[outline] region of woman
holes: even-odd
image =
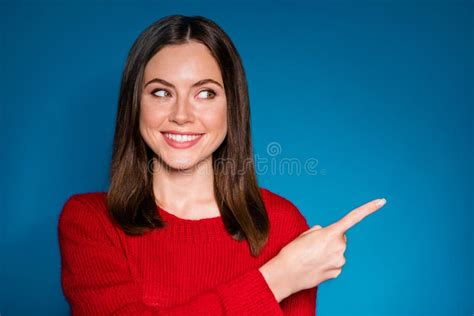
[[[267,189],[258,187],[252,157],[249,102],[245,74],[238,52],[224,31],[212,21],[204,17],[175,15],[163,18],[151,25],[137,38],[128,56],[121,84],[108,192],[93,192],[72,195],[66,202],[59,218],[58,228],[62,267],[61,279],[63,291],[75,315],[315,315],[318,284],[340,273],[345,245],[344,231],[368,214],[369,210],[353,212],[337,223],[325,228],[316,225],[310,230],[304,217],[290,201]]]

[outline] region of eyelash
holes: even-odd
[[[151,92],[152,96],[159,98],[163,98],[155,95],[156,92],[161,91],[161,90],[166,92],[166,93],[170,94],[170,92],[169,91],[165,89],[159,88],[160,89],[156,89]],[[209,92],[213,94],[213,96],[206,99],[211,99],[215,98],[217,94],[216,94],[214,90],[210,89],[205,89],[198,92],[200,93],[204,91],[205,91]]]

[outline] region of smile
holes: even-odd
[[[167,144],[174,148],[182,149],[191,147],[192,146],[199,142],[199,141],[202,137],[205,134],[181,134],[163,133],[162,131],[162,134]]]

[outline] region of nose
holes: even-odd
[[[173,106],[173,109],[169,117],[169,121],[181,125],[192,121],[191,104],[188,103],[185,98],[178,98],[176,102]]]

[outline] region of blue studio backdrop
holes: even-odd
[[[376,198],[386,197],[387,205],[349,230],[345,265],[339,277],[320,284],[317,301],[317,315],[469,315],[473,314],[473,145],[474,5],[472,1],[258,1],[65,1],[1,1],[0,6],[1,44],[1,137],[3,174],[1,178],[1,224],[0,315],[68,315],[69,308],[60,288],[60,256],[57,238],[57,220],[64,202],[74,193],[106,190],[119,85],[128,50],[141,31],[157,19],[170,14],[201,15],[213,19],[229,34],[242,57],[249,84],[254,151],[263,168],[257,170],[260,185],[286,197],[298,207],[311,225],[329,225],[357,206]]]

